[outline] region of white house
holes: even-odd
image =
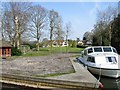
[[[65,40],[53,40],[52,42],[52,46],[55,47],[60,47],[58,46],[63,47],[68,46],[68,42]],[[50,41],[48,42],[50,43]],[[50,44],[48,45],[50,46]]]

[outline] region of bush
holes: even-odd
[[[32,43],[24,42],[23,45],[27,45],[30,46],[30,49],[36,48],[36,42]]]
[[[18,49],[14,47],[12,47],[12,56],[18,56],[22,55],[22,54],[21,50]]]
[[[70,47],[76,47],[76,41],[72,41],[72,46]]]
[[[77,48],[86,48],[88,46],[82,45],[77,45]]]

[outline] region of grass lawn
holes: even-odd
[[[40,48],[40,50],[38,51],[32,51],[27,53],[21,56],[44,56],[56,53],[67,53],[65,52],[72,53],[79,53],[82,49],[83,51],[83,48],[79,48],[65,47],[53,47],[52,49],[49,47],[45,48]]]

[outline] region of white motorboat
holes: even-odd
[[[87,66],[87,69],[94,74],[95,74],[111,77],[116,78],[120,77],[120,69],[118,65],[119,65],[118,56],[117,52],[115,48],[111,46],[91,46],[93,47],[88,47],[83,50],[80,57],[77,59],[86,66]]]

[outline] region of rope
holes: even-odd
[[[100,81],[101,77],[101,63],[100,66],[100,70],[99,77],[98,81]]]
[[[95,84],[95,88],[97,84],[101,79],[101,73],[102,75],[101,70],[101,63],[100,65],[99,74],[99,78],[97,80]]]

